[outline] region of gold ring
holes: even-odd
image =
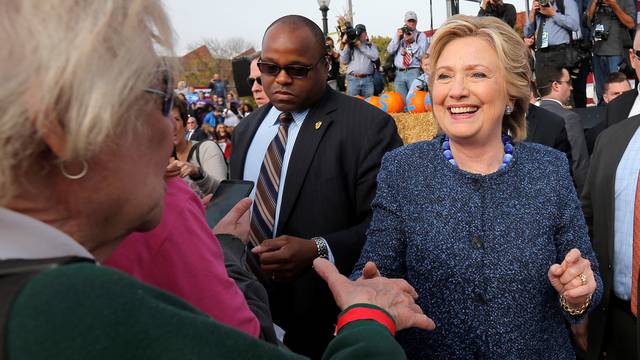
[[[587,279],[586,275],[582,274],[580,274],[579,277],[581,281],[581,285],[583,286],[587,284]]]

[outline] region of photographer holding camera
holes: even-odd
[[[340,54],[335,50],[334,43],[333,39],[330,37],[326,37],[325,42],[325,49],[329,64],[329,70],[327,80],[328,85],[333,89],[337,91],[344,91],[344,81],[341,82],[342,79],[340,75]]]
[[[379,55],[377,47],[369,41],[365,26],[361,24],[357,24],[353,30],[349,29],[343,36],[341,41],[344,46],[340,56],[340,60],[342,64],[348,65],[347,72],[347,93],[350,97],[359,95],[366,98],[374,95],[374,82],[373,78],[374,68],[374,62],[379,59]]]
[[[594,45],[593,52],[593,67],[599,104],[604,101],[604,83],[609,73],[617,72],[625,54],[625,47],[630,48],[632,44],[629,32],[635,25],[634,17],[635,11],[634,0],[593,0],[587,11],[587,16],[593,29],[592,36]]]
[[[517,14],[514,5],[510,4],[506,4],[501,0],[482,0],[479,11],[477,16],[492,16],[501,19],[511,27],[514,28],[516,23],[517,18]]]
[[[534,0],[531,11],[524,30],[525,37],[532,37],[535,33],[535,48],[536,62],[535,67],[537,71],[546,65],[553,64],[565,66],[570,68],[575,64],[569,64],[567,55],[570,53],[570,49],[573,32],[580,33],[580,18],[578,6],[575,0]]]
[[[391,40],[387,48],[388,53],[394,56],[393,63],[396,69],[394,84],[395,91],[400,93],[405,100],[410,87],[413,82],[420,74],[420,58],[427,52],[428,46],[426,35],[417,30],[417,14],[413,11],[407,11],[404,17],[404,25],[397,30],[395,34],[391,36]]]

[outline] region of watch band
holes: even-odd
[[[327,241],[324,238],[320,237],[315,237],[311,239],[315,242],[317,248],[318,256],[318,257],[323,258],[328,260],[329,258],[329,254]]]

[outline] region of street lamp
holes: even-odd
[[[322,17],[323,23],[323,29],[325,37],[327,36],[328,32],[328,26],[327,13],[329,9],[330,0],[318,0],[318,4],[320,7],[319,9],[322,13],[323,19]]]

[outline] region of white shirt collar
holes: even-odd
[[[0,260],[15,259],[40,259],[73,256],[92,259],[94,258],[86,249],[66,234],[55,228],[33,218],[8,209],[0,206]]]
[[[308,107],[307,109],[297,112],[291,112],[293,119],[293,123],[298,126],[302,126],[301,125],[309,111]],[[265,120],[269,118],[273,118],[273,122],[268,124],[270,126],[279,126],[278,120],[278,116],[283,112],[274,107],[276,106],[272,106],[268,114],[265,118]]]

